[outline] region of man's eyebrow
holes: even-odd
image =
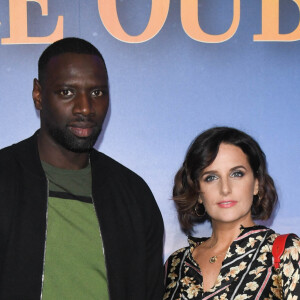
[[[68,81],[58,81],[52,86],[57,87],[70,86],[70,87],[74,86],[75,88],[78,84],[79,86],[78,82]],[[109,84],[104,82],[102,83],[93,83],[88,86],[94,87],[109,88]]]

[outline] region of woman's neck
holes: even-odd
[[[221,249],[228,248],[235,239],[237,238],[241,231],[241,226],[246,227],[250,227],[255,225],[255,224],[252,219],[250,222],[228,223],[222,223],[212,222],[212,227],[213,229],[211,237],[205,242],[206,246],[210,248],[214,248],[217,252],[217,249]]]

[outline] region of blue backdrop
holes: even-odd
[[[267,225],[282,233],[293,232],[300,234],[300,195],[299,188],[300,168],[299,101],[300,43],[296,41],[284,42],[253,42],[253,36],[262,32],[262,0],[241,1],[240,20],[236,33],[227,41],[220,43],[203,43],[190,38],[183,29],[180,14],[180,0],[171,0],[167,18],[161,30],[150,40],[140,43],[126,43],[112,36],[106,29],[100,17],[97,0],[73,1],[47,0],[48,16],[42,16],[40,1],[27,1],[28,36],[47,36],[54,31],[59,16],[63,16],[63,36],[77,36],[92,42],[102,53],[107,63],[111,92],[111,105],[105,125],[105,129],[97,143],[98,149],[116,159],[142,176],[150,186],[161,210],[165,224],[165,255],[186,244],[186,238],[180,231],[171,197],[173,178],[183,159],[188,145],[199,132],[216,125],[230,125],[245,131],[257,139],[267,156],[270,173],[274,179],[279,193],[280,205]],[[0,103],[1,107],[0,148],[30,136],[39,126],[39,118],[31,100],[32,81],[37,75],[37,61],[46,44],[18,44],[6,45],[3,39],[0,48],[1,66],[0,70],[1,88]],[[215,0],[198,0],[199,22],[204,32],[212,34],[220,34],[227,31],[233,19],[233,1]],[[152,0],[118,0],[117,5],[120,22],[126,32],[131,35],[137,35],[143,32],[148,23],[151,10]],[[279,33],[290,33],[299,25],[299,9],[295,2],[288,0],[280,0]],[[9,16],[9,0],[2,0],[0,6],[0,38],[9,38],[12,21]],[[210,235],[210,225],[206,224],[197,228],[197,235]],[[23,0],[10,0],[16,5]]]

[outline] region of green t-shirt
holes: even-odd
[[[42,300],[65,299],[79,300],[98,299],[104,300],[109,299],[108,293],[105,262],[99,224],[91,197],[91,170],[90,166],[80,170],[69,170],[56,168],[44,162],[41,162],[49,182],[49,188],[46,245],[45,252],[44,281],[42,295]]]

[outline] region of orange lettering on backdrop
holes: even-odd
[[[181,20],[183,28],[188,36],[195,40],[200,42],[211,43],[218,43],[223,42],[231,38],[236,32],[239,25],[240,19],[240,0],[233,0],[233,7],[234,5],[233,14],[233,20],[231,25],[227,32],[223,33],[224,34],[213,35],[205,33],[201,28],[199,24],[198,15],[198,0],[181,0]]]
[[[63,16],[59,16],[57,24],[55,29],[53,33],[48,36],[40,37],[28,37],[27,18],[27,2],[31,1],[36,2],[40,4],[43,16],[48,15],[48,7],[47,0],[9,0],[10,29],[10,38],[2,38],[2,44],[38,44],[51,43],[63,37]]]
[[[135,36],[129,35],[124,31],[119,21],[117,10],[116,0],[98,0],[98,6],[99,14],[104,26],[111,35],[117,39],[129,43],[141,43],[146,41],[154,37],[160,31],[164,24],[166,20],[168,13],[170,4],[170,0],[152,0],[152,7],[150,16],[149,21],[146,28],[142,34]]]
[[[254,36],[253,41],[295,41],[300,40],[300,22],[297,27],[293,32],[286,34],[279,34],[279,0],[262,0],[262,33]],[[293,0],[297,5],[300,9],[300,0]]]

